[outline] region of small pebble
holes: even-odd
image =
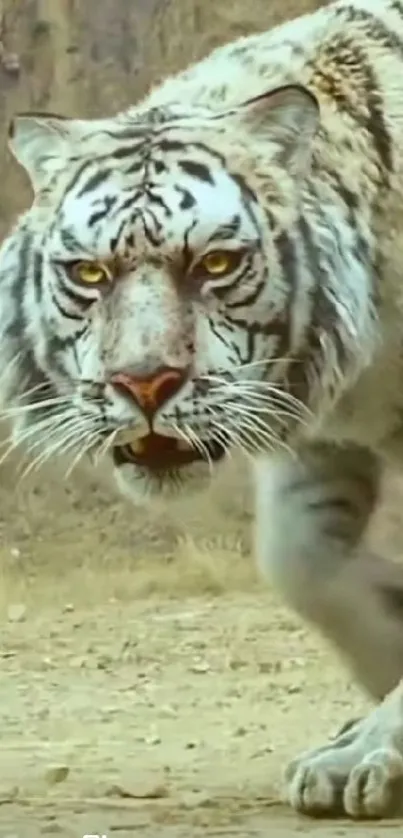
[[[56,766],[46,771],[45,778],[48,783],[53,785],[65,781],[69,774],[69,768],[66,766]]]
[[[210,669],[210,668],[209,664],[205,661],[195,662],[191,667],[191,671],[196,674],[203,674],[207,673]]]
[[[161,743],[161,738],[157,735],[152,735],[150,736],[145,738],[145,743],[149,745],[157,745]]]
[[[16,786],[8,788],[0,788],[0,804],[5,804],[13,801],[17,798],[19,793],[19,788]]]
[[[132,788],[116,784],[113,785],[107,789],[106,794],[107,797],[119,797],[125,799],[161,799],[169,796],[169,788],[164,784],[150,785],[146,784],[142,785],[136,783],[136,787]]]
[[[7,610],[7,617],[10,622],[21,622],[25,620],[27,607],[23,604],[11,604]]]

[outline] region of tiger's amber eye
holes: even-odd
[[[206,274],[217,277],[222,276],[234,269],[234,267],[238,264],[239,260],[238,254],[232,251],[216,250],[205,255],[199,264],[199,268],[203,270]]]
[[[106,268],[96,262],[89,262],[83,261],[75,264],[72,271],[73,278],[82,283],[88,285],[97,285],[109,280],[110,276]]]

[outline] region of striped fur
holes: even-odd
[[[257,510],[256,541],[258,557],[291,604],[340,648],[369,692],[381,699],[403,675],[403,584],[386,565],[375,569],[353,557],[376,503],[384,462],[403,462],[403,0],[343,0],[276,29],[229,44],[152,90],[144,101],[116,117],[91,121],[22,114],[13,125],[10,147],[31,178],[35,199],[1,248],[0,343],[3,369],[0,384],[4,416],[11,419],[15,443],[25,443],[36,464],[62,453],[76,459],[87,453],[114,452],[114,468],[122,491],[137,501],[169,498],[209,484],[211,446],[245,450],[256,463]],[[124,369],[143,376],[164,365],[192,371],[182,389],[157,412],[154,428],[160,435],[184,438],[202,452],[200,462],[156,474],[115,455],[126,439],[140,438],[149,431],[144,416],[111,385],[111,375]],[[315,758],[308,757],[308,771],[292,772],[290,800],[297,808],[331,810],[336,802],[351,816],[385,813],[387,796],[361,805],[362,783],[351,789],[351,763],[338,764],[337,748],[330,747],[328,786],[315,785]],[[107,265],[112,281],[95,288],[74,283],[66,262],[95,258]],[[200,270],[200,258],[211,248],[230,248],[239,254],[232,274],[215,281]],[[348,790],[340,805],[340,786]]]
[[[239,448],[265,452],[282,439],[294,448],[308,438],[368,445],[382,454],[398,445],[401,411],[400,317],[396,317],[401,267],[400,210],[403,187],[402,151],[403,101],[399,81],[403,36],[402,3],[371,0],[359,3],[338,3],[267,33],[246,38],[219,49],[203,61],[159,86],[138,106],[109,120],[65,120],[54,116],[18,117],[10,146],[31,177],[36,199],[2,248],[3,400],[8,405],[41,381],[48,400],[65,392],[71,423],[77,411],[80,445],[87,433],[90,448],[128,424],[139,437],[145,430],[142,418],[117,399],[107,383],[111,370],[126,368],[150,372],[157,364],[192,365],[193,379],[158,417],[158,431],[173,433],[173,424],[198,435],[203,442],[225,430]],[[214,283],[189,276],[189,265],[210,246],[244,247],[245,254],[233,276]],[[94,256],[113,264],[116,280],[107,293],[75,286],[68,279],[62,262]],[[156,485],[147,474],[125,475],[136,495],[152,496],[203,480],[201,465]],[[38,410],[18,414],[17,427],[24,436],[28,415],[47,419]],[[65,437],[46,425],[57,448],[65,449]],[[264,401],[259,385],[264,380],[272,383]],[[69,446],[75,451],[77,441],[72,423]],[[376,390],[377,397],[368,422],[368,404]],[[246,410],[243,426],[237,404]]]

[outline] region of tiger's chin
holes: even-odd
[[[117,484],[121,493],[137,504],[168,505],[207,491],[211,483],[218,464],[225,459],[226,447],[216,442],[203,443],[201,450],[174,438],[151,434],[129,445],[118,446],[113,449],[113,459]]]

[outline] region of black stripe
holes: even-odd
[[[101,205],[98,209],[94,208],[94,212],[89,216],[88,223],[89,227],[95,226],[98,222],[102,221],[111,211],[117,203],[117,196],[108,195],[102,200]],[[95,205],[96,206],[101,202],[97,201]]]
[[[15,253],[16,261],[13,276],[11,291],[15,304],[13,320],[7,326],[5,334],[10,342],[14,357],[23,350],[16,369],[9,398],[23,397],[24,393],[39,385],[48,383],[50,394],[55,394],[50,383],[42,371],[38,368],[26,331],[26,318],[24,308],[24,303],[27,285],[33,275],[33,270],[39,270],[34,247],[34,239],[31,232],[25,227],[21,227],[15,241]],[[29,401],[31,402],[38,398],[38,392],[30,394]],[[32,422],[33,417],[25,416],[25,423]]]
[[[403,18],[403,3],[398,0],[393,0],[390,4],[390,8],[394,11],[401,17]]]
[[[89,169],[92,168],[93,160],[85,159],[74,173],[70,180],[66,186],[60,203],[63,203],[64,197],[72,191],[80,179],[83,174]]]
[[[315,75],[323,78],[329,91],[329,95],[338,107],[360,126],[367,130],[372,139],[373,145],[385,173],[390,173],[393,169],[392,141],[386,124],[382,96],[370,57],[364,48],[351,36],[340,34],[336,42],[324,49],[324,55],[330,62],[329,71],[325,71],[315,67],[313,82],[315,87]],[[382,43],[392,49],[397,45],[403,59],[403,43],[391,32],[370,15],[371,26],[366,35],[377,43]],[[332,72],[334,67],[346,70],[346,63],[350,78],[351,92],[355,99],[352,99],[346,91],[344,79],[339,80],[338,73]],[[361,111],[362,101],[357,94],[357,86],[365,96],[366,114]],[[357,74],[349,64],[345,54],[352,56],[354,62],[359,69]],[[356,19],[361,19],[361,10],[353,10],[358,12]],[[363,18],[367,22],[367,17]]]
[[[124,159],[138,156],[139,160],[138,164],[140,168],[148,152],[148,146],[144,142],[136,145],[133,144],[129,146],[123,146],[112,151],[110,155],[111,160],[115,159],[118,160],[124,160]]]
[[[218,329],[214,320],[210,317],[208,317],[209,328],[214,335],[220,343],[222,343],[225,347],[230,348],[232,345],[231,341],[226,340],[224,330],[221,323],[221,328]]]
[[[93,212],[89,217],[87,221],[88,226],[90,229],[107,218],[108,214],[108,209],[104,207],[102,210],[98,210]]]
[[[76,237],[72,230],[60,224],[60,220],[56,217],[53,225],[53,229],[57,228],[64,249],[68,251],[73,254],[80,253],[81,249],[81,245],[79,241]]]
[[[51,293],[51,299],[53,303],[63,317],[70,320],[82,322],[83,318],[82,315],[79,315],[76,313],[69,312],[62,304],[54,293]]]
[[[251,307],[256,304],[257,300],[264,291],[267,285],[267,278],[262,278],[256,285],[254,289],[249,292],[243,299],[235,302],[226,301],[226,308],[228,311],[232,311],[242,307],[249,306]],[[225,294],[222,295],[224,298]]]
[[[23,321],[24,319],[22,309],[23,301],[25,294],[27,281],[31,273],[31,261],[33,239],[31,235],[24,230],[24,233],[18,255],[18,264],[14,282],[12,286],[12,293],[17,306],[18,318]]]
[[[287,287],[287,304],[283,315],[277,319],[282,322],[281,339],[278,355],[284,356],[290,348],[293,313],[296,291],[299,285],[300,271],[300,256],[295,241],[288,232],[282,231],[275,239],[276,252],[280,263],[283,277]],[[271,324],[269,320],[268,330],[271,334]]]
[[[170,208],[161,197],[153,192],[152,187],[147,189],[147,194],[148,204],[153,204],[160,207],[164,211],[167,218],[171,218],[173,214],[172,210]],[[148,211],[148,205],[147,208]]]
[[[126,140],[138,141],[141,137],[145,140],[149,130],[142,124],[134,125],[133,126],[115,130],[103,130],[98,133],[103,133],[110,138],[119,142]]]
[[[127,221],[125,217],[123,217],[120,223],[117,231],[115,235],[110,240],[110,249],[111,253],[115,253],[124,230],[127,225]]]
[[[241,217],[236,213],[231,219],[215,228],[211,235],[207,238],[206,243],[208,244],[217,239],[229,241],[240,233],[241,225]]]
[[[184,172],[192,177],[201,181],[209,184],[214,185],[214,180],[209,169],[206,165],[199,162],[194,161],[190,160],[181,160],[177,163]]]
[[[56,353],[63,352],[74,345],[85,333],[87,329],[87,323],[82,328],[73,334],[63,337],[56,333],[48,334],[47,337],[47,348],[46,346],[47,357],[49,358],[50,366],[55,366],[55,357]],[[63,369],[60,364],[58,360],[58,368]]]
[[[196,201],[194,197],[189,190],[176,186],[176,190],[181,196],[179,206],[181,210],[185,211],[190,209],[194,207],[196,203]]]
[[[99,186],[105,182],[110,176],[111,172],[111,167],[106,168],[100,168],[85,182],[81,188],[77,193],[77,198],[80,198],[86,194],[95,190]],[[71,182],[69,185],[69,190],[73,187]]]
[[[218,299],[225,299],[230,294],[232,294],[244,286],[251,279],[255,279],[255,273],[253,267],[253,257],[250,256],[247,264],[243,266],[242,270],[238,269],[238,273],[222,285],[213,282],[213,292]],[[246,304],[243,300],[236,304],[228,303],[228,308],[239,308]]]
[[[42,281],[43,255],[42,250],[36,249],[33,254],[32,275],[34,290],[35,300],[39,305],[42,299],[42,290],[43,292]]]
[[[142,216],[141,220],[143,227],[145,236],[151,244],[155,247],[159,247],[162,242],[162,238],[161,234],[162,226],[152,212],[148,208],[147,212],[147,216]],[[150,224],[146,221],[150,218],[154,225],[154,230],[152,230]]]

